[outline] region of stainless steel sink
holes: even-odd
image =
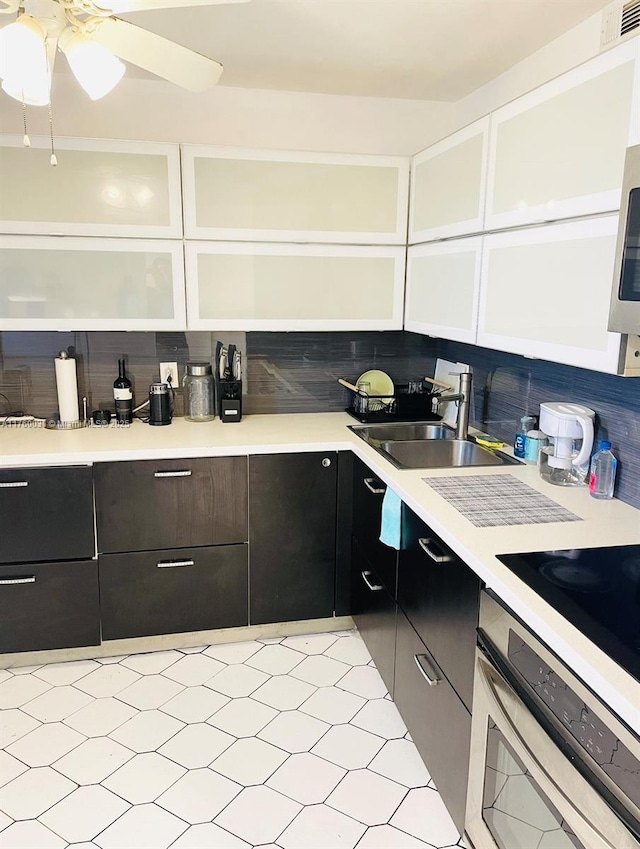
[[[400,469],[469,467],[484,466],[498,466],[518,462],[507,455],[483,447],[472,441],[447,439],[440,440],[390,441],[382,442],[378,450],[390,460],[396,467]]]
[[[392,442],[423,440],[453,439],[455,435],[454,428],[438,423],[413,422],[397,423],[357,426],[350,427],[359,437],[374,447],[378,447],[384,442]]]

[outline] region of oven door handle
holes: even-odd
[[[636,838],[640,838],[640,823],[636,818],[595,774],[579,748],[556,728],[545,715],[536,702],[525,690],[509,669],[501,655],[482,631],[478,628],[478,648],[484,657],[485,663],[511,692],[511,697],[532,715],[540,729],[569,761],[582,777]],[[508,726],[510,731],[526,751],[538,768],[565,802],[588,827],[594,831],[609,849],[616,849],[600,831],[596,831],[540,762],[510,716],[493,681],[480,661],[477,666],[486,689],[502,719]]]

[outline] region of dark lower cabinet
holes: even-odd
[[[353,484],[353,535],[358,541],[365,555],[376,570],[380,579],[395,599],[396,593],[397,563],[397,552],[380,541],[382,506],[386,485],[376,477],[374,473],[358,459],[354,459]]]
[[[18,565],[0,566],[0,653],[32,651],[98,645],[100,641],[100,620],[98,586],[98,568],[95,560],[68,562],[28,563]]]
[[[101,555],[99,560],[102,636],[104,640],[213,629],[248,625],[248,564],[246,543],[235,545],[106,555]]]
[[[298,454],[257,455],[249,457],[249,536],[250,558],[250,624],[256,624],[330,617],[334,614],[336,556],[337,452],[314,452]]]
[[[394,701],[457,828],[463,833],[468,773],[471,726],[471,715],[403,613],[398,609],[397,626]]]

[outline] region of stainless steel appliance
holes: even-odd
[[[640,334],[640,144],[627,149],[622,191],[620,216],[608,330],[631,334]]]
[[[563,663],[490,593],[482,591],[474,690],[470,766],[465,828],[470,845],[477,849],[638,849],[640,845],[640,739],[594,695]]]

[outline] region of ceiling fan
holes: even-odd
[[[26,105],[49,105],[52,73],[58,51],[64,53],[77,80],[93,100],[103,97],[117,85],[125,70],[123,59],[191,91],[202,91],[216,84],[224,67],[218,62],[115,16],[120,13],[243,2],[249,0],[0,0],[0,24],[4,15],[18,15],[14,22],[0,29],[0,76],[3,90],[10,96]]]

